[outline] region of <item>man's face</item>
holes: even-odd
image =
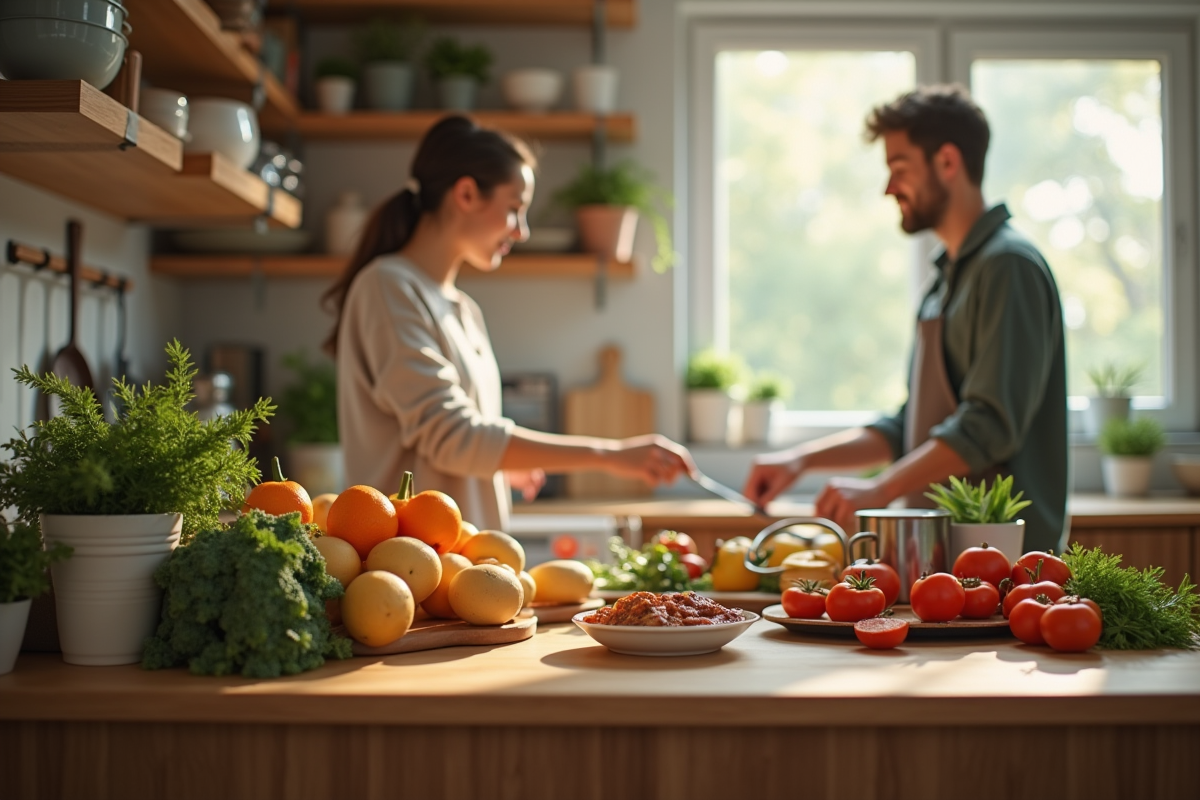
[[[935,227],[941,222],[949,202],[949,194],[921,148],[911,142],[907,133],[902,130],[883,134],[887,164],[889,169],[889,180],[885,193],[895,198],[902,215],[901,226],[904,231],[911,234]]]

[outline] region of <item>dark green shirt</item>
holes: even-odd
[[[944,316],[943,344],[947,373],[960,404],[952,415],[931,430],[931,436],[942,440],[964,459],[974,474],[1003,463],[1014,477],[1014,492],[1019,490],[1033,504],[1018,515],[1026,521],[1025,550],[1060,548],[1065,521],[1068,486],[1067,401],[1065,349],[1060,300],[1052,272],[1033,244],[1008,224],[1010,213],[1002,203],[986,212],[973,226],[954,261],[944,252],[936,259],[937,275],[920,306],[919,320]],[[886,436],[897,459],[903,454],[905,409],[895,416],[883,418],[871,426]]]

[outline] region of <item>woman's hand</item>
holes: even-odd
[[[882,484],[878,480],[843,477],[835,477],[830,480],[816,499],[815,508],[815,515],[833,520],[849,535],[858,530],[855,512],[862,509],[884,508],[895,498],[888,496]]]
[[[690,453],[682,446],[661,435],[651,434],[619,440],[616,448],[606,452],[603,463],[611,473],[625,477],[638,478],[652,485],[657,485],[674,482],[680,475],[692,475],[696,469]]]
[[[752,464],[751,471],[743,487],[742,494],[761,508],[780,494],[799,479],[804,472],[805,466],[802,458],[789,450],[763,454],[755,457]]]
[[[534,469],[530,470],[506,470],[504,474],[511,489],[518,491],[526,502],[532,502],[546,483],[546,473],[541,469]]]

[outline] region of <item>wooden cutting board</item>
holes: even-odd
[[[525,613],[508,623],[497,626],[474,626],[461,620],[422,619],[415,621],[410,629],[404,636],[389,644],[377,647],[372,647],[356,642],[352,643],[355,656],[388,655],[457,646],[488,645],[505,644],[529,639],[535,634],[538,620],[536,616]],[[344,627],[339,630],[344,634]]]
[[[596,436],[607,438],[622,438],[654,432],[655,419],[654,398],[650,392],[633,388],[624,383],[621,374],[621,350],[609,344],[599,351],[600,375],[596,383],[588,387],[567,391],[564,402],[564,432],[568,434]],[[569,497],[601,499],[649,496],[654,489],[640,480],[619,478],[600,472],[580,472],[567,475],[567,493]]]

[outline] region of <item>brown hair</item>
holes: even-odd
[[[407,185],[375,209],[367,222],[354,254],[337,280],[321,297],[322,304],[335,310],[335,325],[323,348],[331,355],[336,355],[337,340],[346,297],[357,274],[378,256],[398,251],[409,241],[422,214],[437,211],[447,193],[462,177],[471,177],[485,197],[498,185],[513,180],[523,166],[536,167],[536,159],[530,149],[523,141],[502,132],[481,127],[464,116],[447,116],[438,121],[423,137],[414,156],[410,170],[413,186]]]
[[[990,129],[984,114],[971,98],[966,88],[958,84],[921,87],[903,95],[889,103],[874,108],[867,117],[865,137],[872,143],[886,133],[898,131],[906,132],[910,140],[922,149],[928,161],[946,143],[952,144],[960,151],[967,174],[972,183],[977,186],[982,185],[985,158],[990,138]]]

